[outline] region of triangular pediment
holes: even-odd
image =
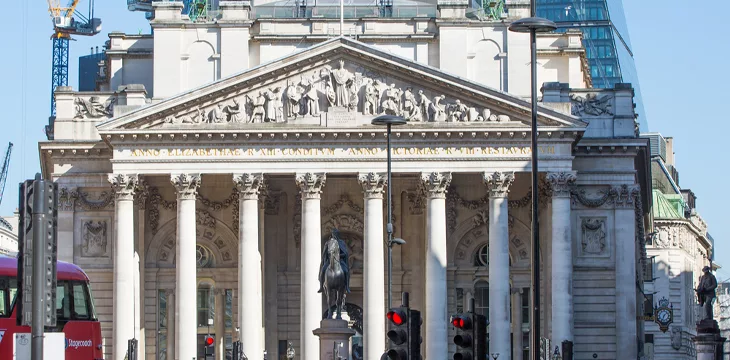
[[[283,128],[304,126],[353,127],[368,125],[373,117],[384,113],[402,116],[414,125],[429,126],[493,126],[499,128],[529,128],[530,114],[530,103],[520,98],[393,54],[345,37],[339,37],[245,71],[116,117],[97,126],[101,134],[146,130],[162,130],[237,129],[267,127]],[[567,130],[582,131],[588,125],[574,116],[540,106],[538,113],[538,122],[541,126]]]

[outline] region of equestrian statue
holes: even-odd
[[[335,228],[332,230],[330,239],[324,243],[321,266],[319,276],[320,286],[319,293],[323,292],[326,297],[328,309],[326,318],[332,318],[331,306],[336,305],[336,319],[342,319],[341,314],[345,304],[346,293],[350,292],[349,284],[350,280],[350,273],[348,261],[348,252],[346,243],[341,238],[338,230]]]

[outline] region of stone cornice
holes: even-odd
[[[695,225],[688,219],[658,219],[654,218],[654,227],[665,225],[672,226],[679,226],[684,225],[697,236],[700,240],[705,249],[711,249],[712,246],[706,235],[701,232],[699,228]]]

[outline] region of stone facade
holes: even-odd
[[[208,306],[217,308],[210,331],[218,336],[217,354],[229,340],[240,338],[250,359],[266,349],[269,359],[278,359],[291,341],[299,359],[317,359],[320,345],[313,333],[324,313],[317,280],[322,242],[332,228],[338,227],[349,247],[352,278],[347,310],[368,359],[378,358],[383,349],[385,284],[383,237],[384,187],[392,186],[395,235],[408,243],[393,249],[393,292],[410,291],[411,305],[424,313],[424,359],[446,359],[453,350],[448,315],[461,310],[471,297],[490,319],[490,348],[520,360],[528,347],[529,315],[524,316],[530,283],[530,156],[529,49],[527,36],[506,31],[510,21],[476,21],[457,16],[462,5],[441,6],[441,18],[346,19],[345,26],[358,28],[358,38],[326,36],[336,23],[323,19],[250,19],[248,2],[221,2],[221,17],[215,22],[192,22],[180,16],[181,2],[155,3],[154,37],[113,33],[107,55],[106,90],[82,94],[65,87],[56,91],[57,111],[53,139],[40,144],[43,174],[60,184],[59,259],[77,263],[89,273],[103,327],[107,359],[123,359],[118,333],[139,334],[147,359],[196,357],[195,341],[208,332],[206,316],[190,300],[204,289]],[[650,204],[646,140],[637,137],[631,87],[624,83],[611,90],[591,90],[579,33],[539,35],[539,82],[544,83],[538,116],[539,128],[542,307],[542,336],[555,342],[575,340],[577,359],[637,359],[642,338],[636,285],[643,249],[644,219]],[[385,129],[369,124],[379,114],[403,115],[409,124],[393,129],[393,181],[385,184],[386,158]],[[523,15],[525,8],[518,4],[509,12],[512,19]],[[138,322],[127,314],[141,308]]]

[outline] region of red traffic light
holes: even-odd
[[[472,325],[472,321],[470,317],[455,315],[456,316],[452,316],[451,321],[452,325],[458,329],[467,330],[471,329]]]
[[[407,317],[405,313],[399,310],[392,310],[387,313],[387,318],[396,325],[401,326],[399,325],[403,325],[407,320]]]
[[[208,335],[205,339],[205,345],[207,346],[211,346],[213,345],[215,341],[213,337],[209,336]]]

